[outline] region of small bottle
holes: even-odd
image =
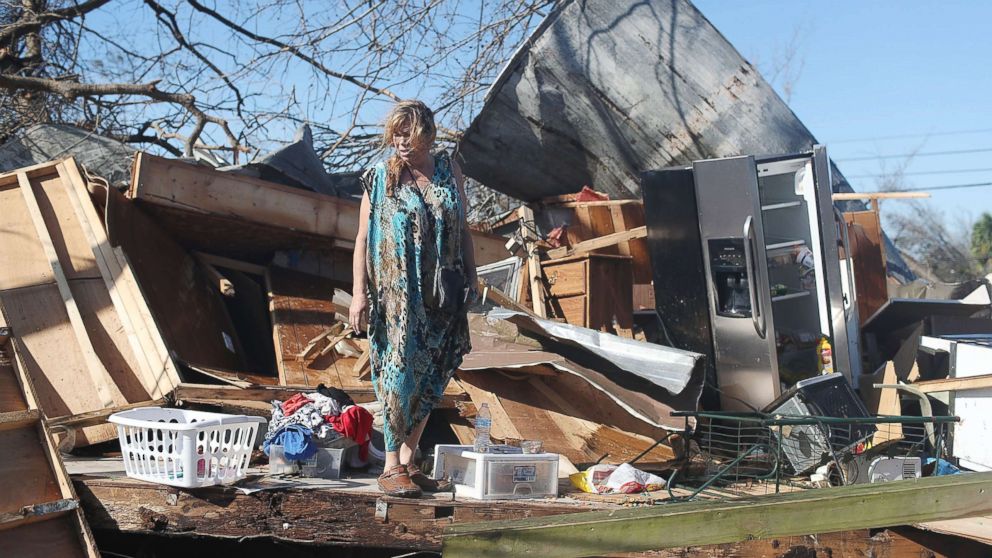
[[[480,453],[484,453],[488,452],[490,444],[491,414],[487,403],[483,403],[479,409],[475,421],[475,430],[474,451]]]
[[[834,372],[832,354],[832,348],[829,340],[827,336],[823,336],[817,345],[818,361],[821,375],[829,374]]]

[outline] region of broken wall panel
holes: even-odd
[[[109,244],[123,252],[119,255],[133,272],[142,294],[167,346],[183,360],[192,364],[232,370],[244,370],[244,358],[236,352],[234,344],[235,331],[217,290],[197,268],[195,258],[181,246],[152,219],[115,189],[104,191],[106,195],[106,224]]]
[[[296,249],[353,251],[358,228],[359,202],[311,192],[255,178],[224,172],[185,162],[139,153],[135,159],[132,182],[126,196],[134,200],[146,210],[180,243],[189,248],[257,261],[267,261],[275,251]],[[501,237],[473,231],[476,263],[480,265],[500,260],[508,255]]]
[[[65,171],[76,167],[72,159],[36,166],[0,177],[0,198],[4,207],[0,237],[0,301],[6,322],[20,332],[26,371],[37,382],[41,407],[49,417],[62,417],[159,398],[171,384],[166,370],[154,371],[148,364],[130,318],[113,288],[118,278],[105,275],[103,246],[96,245],[92,232],[99,222],[93,223],[95,212],[84,212],[79,187]],[[76,442],[83,445],[115,438],[115,430],[106,424],[79,429]]]

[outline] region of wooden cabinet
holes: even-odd
[[[564,318],[567,323],[628,336],[632,327],[632,300],[630,292],[632,281],[631,256],[586,254],[542,262],[542,269],[549,286],[548,310],[551,317]]]

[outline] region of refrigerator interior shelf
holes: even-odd
[[[803,203],[799,200],[793,201],[773,202],[765,204],[761,207],[762,211],[768,211],[772,210],[781,209],[800,206]]]
[[[806,290],[801,291],[791,292],[782,295],[774,296],[770,299],[773,303],[782,301],[795,299],[804,297],[810,295],[810,291]]]
[[[801,239],[795,240],[787,240],[770,238],[766,237],[766,240],[773,241],[766,245],[766,250],[771,251],[786,248],[790,248],[796,246],[800,246],[805,244],[805,240]]]

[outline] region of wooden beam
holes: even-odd
[[[992,388],[992,374],[981,375],[963,378],[951,378],[935,380],[922,381],[911,384],[924,393],[934,393],[954,391],[962,391],[987,388]]]
[[[490,286],[480,279],[478,288],[482,296],[483,301],[490,300],[494,303],[504,308],[524,313],[536,317],[533,311],[514,301],[496,287]]]
[[[176,401],[193,400],[202,401],[270,401],[275,399],[284,400],[289,398],[298,393],[308,393],[316,391],[316,387],[300,386],[255,386],[248,388],[240,388],[232,386],[183,383],[176,387],[174,395]],[[375,401],[376,397],[373,388],[358,388],[348,387],[343,389],[356,403],[365,403]],[[455,408],[456,402],[467,400],[467,396],[462,396],[445,393],[437,408]]]
[[[57,170],[84,235],[89,243],[98,267],[138,365],[142,383],[150,396],[161,397],[170,391],[180,380],[175,365],[164,346],[160,333],[148,314],[146,304],[129,269],[122,267],[109,242],[102,222],[91,201],[87,184],[81,175],[74,159],[70,158],[57,165]]]
[[[581,253],[584,253],[616,245],[621,243],[640,238],[644,238],[648,235],[646,225],[580,242],[570,247],[562,247],[553,249],[547,252],[550,259],[558,259]]]
[[[545,558],[600,555],[610,553],[647,551],[672,547],[717,544],[753,539],[882,527],[986,514],[992,511],[992,473],[972,473],[877,484],[857,485],[805,491],[739,500],[678,504],[656,507],[593,512],[521,521],[500,521],[482,525],[452,526],[445,530],[443,553],[445,557],[512,556],[539,553]]]
[[[911,199],[930,198],[931,194],[924,192],[882,192],[862,193],[853,192],[849,193],[836,193],[832,194],[832,201],[865,200],[894,199]]]
[[[0,513],[0,528],[7,524],[21,524],[42,519],[47,519],[57,515],[61,515],[77,509],[79,505],[78,501],[74,499],[62,499],[54,501],[23,506],[20,510],[13,512]]]
[[[526,205],[522,205],[518,210],[520,221],[521,235],[523,240],[527,263],[534,314],[540,317],[547,317],[544,292],[543,277],[540,262],[540,257],[535,245],[536,239],[534,214],[532,209]]]
[[[202,257],[202,253],[193,251],[193,255],[212,282],[218,287],[220,293],[225,297],[232,298],[236,297],[236,292],[233,283],[228,279],[211,263]]]
[[[149,407],[162,406],[166,404],[165,398],[156,400],[134,403],[120,406],[92,411],[85,413],[52,418],[48,421],[48,425],[53,428],[57,427],[78,428],[102,424],[106,423],[109,416],[115,413],[138,408]]]
[[[267,268],[264,266],[225,257],[206,253],[198,251],[192,251],[192,254],[196,257],[198,261],[217,267],[222,267],[255,275],[264,275]]]
[[[608,207],[619,207],[625,205],[640,204],[644,203],[640,200],[628,199],[614,200],[573,201],[575,200],[561,202],[549,201],[546,199],[540,201],[545,205],[551,206],[557,208],[597,207],[605,206]]]

